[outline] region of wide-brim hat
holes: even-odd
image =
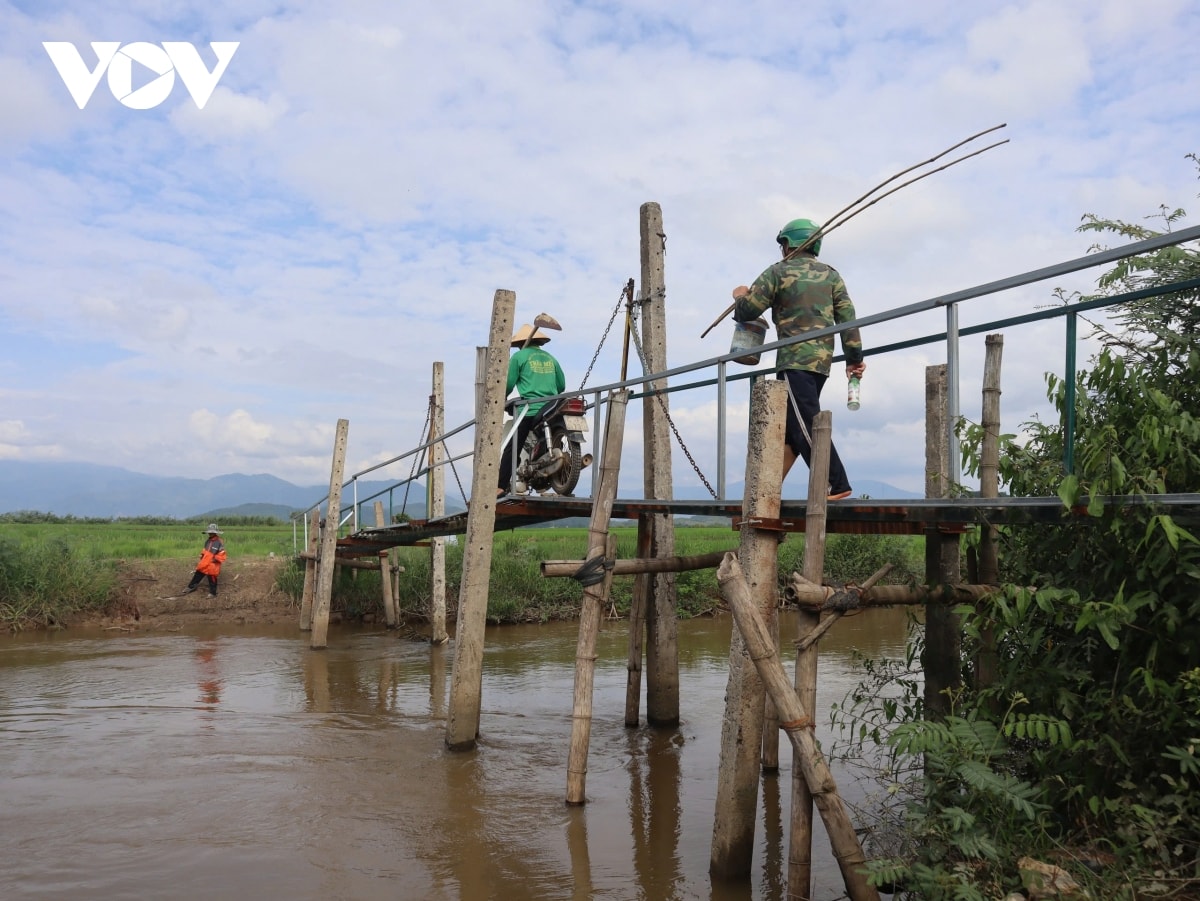
[[[528,344],[541,345],[547,343],[552,339],[539,329],[535,330],[531,324],[525,323],[520,326],[516,333],[512,336],[510,345],[518,348],[524,346],[528,340]]]
[[[215,523],[210,523],[206,530],[205,529],[205,534],[215,534],[220,535],[223,533],[218,528]]]

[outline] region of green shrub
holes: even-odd
[[[45,541],[19,541],[11,537],[0,537],[0,624],[10,630],[18,630],[29,626],[61,624],[70,614],[86,611],[102,610],[108,603],[116,582],[115,565],[110,561],[97,559],[95,555],[59,540]]]

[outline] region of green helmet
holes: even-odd
[[[798,247],[819,230],[820,226],[808,219],[797,219],[791,221],[784,226],[777,235],[777,242],[787,249],[793,249]],[[819,238],[805,249],[818,256],[822,242]]]

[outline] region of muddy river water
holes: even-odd
[[[376,629],[333,627],[327,651],[312,651],[295,626],[191,626],[175,633],[63,632],[0,639],[0,899],[455,899],[779,899],[784,893],[791,750],[783,739],[780,772],[762,779],[753,876],[746,883],[715,883],[708,874],[730,630],[728,617],[680,623],[681,726],[668,730],[624,727],[626,623],[606,623],[600,634],[585,806],[564,805],[577,628],[574,623],[488,629],[479,744],[473,752],[448,752],[443,741],[454,647],[436,648]],[[829,742],[827,708],[856,683],[849,654],[901,655],[906,625],[903,611],[878,610],[841,621],[821,643],[819,735]],[[817,834],[817,898],[838,898],[843,890],[823,834]],[[794,637],[795,619],[783,614],[783,642]]]

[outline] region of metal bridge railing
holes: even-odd
[[[879,324],[940,308],[946,308],[946,331],[863,351],[868,357],[932,343],[947,342],[947,361],[949,442],[953,482],[961,481],[958,440],[955,428],[961,416],[959,392],[959,340],[962,336],[1059,317],[1066,318],[1065,383],[1068,389],[1064,465],[1066,472],[1073,471],[1075,366],[1078,315],[1087,311],[1176,292],[1200,289],[1199,278],[993,321],[963,329],[958,326],[958,304],[1193,240],[1200,239],[1199,225],[918,302],[793,337],[763,344],[758,350],[765,352],[858,328]],[[594,447],[603,448],[602,413],[606,393],[621,389],[636,389],[652,382],[714,368],[717,377],[633,394],[631,400],[717,386],[717,500],[725,500],[726,474],[727,385],[731,382],[774,374],[773,367],[727,375],[727,363],[745,354],[744,349],[669,369],[591,388],[566,392],[546,400],[579,396],[592,398]],[[344,522],[343,512],[349,513],[357,530],[360,505],[386,495],[391,508],[394,493],[429,474],[429,465],[419,468],[411,476],[365,498],[356,496],[359,478],[428,450],[431,446],[474,427],[473,418],[438,437],[352,475],[342,488],[351,487],[353,501],[339,509],[338,523]],[[327,500],[325,495],[303,511],[306,532],[308,515]],[[473,455],[473,450],[445,460],[439,465],[449,465]],[[590,493],[594,493],[599,461],[593,466]]]

